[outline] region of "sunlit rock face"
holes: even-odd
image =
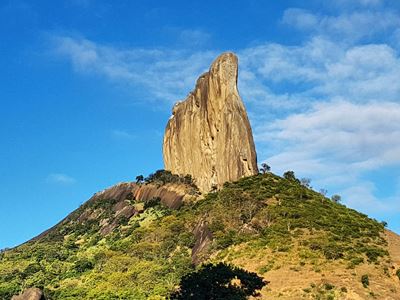
[[[253,175],[258,173],[256,153],[251,128],[244,105],[238,92],[237,84],[238,66],[238,59],[234,53],[223,53],[212,64],[209,71],[199,77],[194,89],[183,102],[178,102],[173,109],[173,114],[167,124],[163,144],[163,153],[165,169],[177,174],[190,174],[195,180],[197,185],[202,192],[209,192],[212,188],[222,186],[225,181],[233,181],[245,176]]]

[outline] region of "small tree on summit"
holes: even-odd
[[[324,188],[320,189],[319,193],[325,197],[327,195],[328,191],[327,189],[322,189]]]
[[[331,199],[333,202],[337,203],[341,202],[341,196],[336,194],[332,196]]]
[[[292,171],[286,171],[283,175],[283,176],[285,179],[294,181],[296,180],[295,173]]]
[[[144,176],[143,175],[140,175],[136,176],[136,183],[138,184],[143,183],[144,179]]]
[[[266,163],[262,163],[261,165],[260,172],[263,174],[265,174],[271,170],[271,167]]]
[[[300,181],[303,186],[310,188],[311,179],[309,178],[302,178]]]

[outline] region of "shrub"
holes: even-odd
[[[148,175],[149,176],[143,179],[147,183],[153,183],[163,185],[167,183],[181,183],[186,184],[198,190],[191,175],[188,174],[183,176],[181,175],[174,174],[169,171],[165,170],[157,170],[156,172]]]
[[[349,264],[349,268],[353,268],[358,265],[364,262],[364,259],[360,257],[355,257],[353,258],[352,258]]]
[[[368,247],[365,249],[365,253],[368,258],[369,263],[370,262],[374,262],[377,261],[378,258],[381,257],[385,256],[387,253],[386,251],[380,248],[374,247]]]
[[[161,199],[160,197],[157,197],[153,198],[145,202],[144,206],[144,210],[145,209],[157,206],[161,204]]]
[[[128,224],[129,220],[130,219],[125,216],[120,216],[117,221],[118,225],[122,225],[124,226]]]
[[[93,269],[94,265],[93,262],[87,259],[78,259],[80,260],[76,261],[74,266],[75,270],[79,273],[82,273],[88,270],[89,270]]]
[[[396,272],[396,274],[400,281],[400,270],[399,268]]]
[[[325,283],[324,286],[325,290],[331,290],[335,288],[335,286],[329,283]]]
[[[369,285],[369,276],[366,274],[365,274],[361,276],[361,282],[364,288],[367,288]]]

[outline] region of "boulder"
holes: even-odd
[[[12,300],[45,300],[44,294],[43,293],[40,289],[36,288],[27,288],[22,294],[13,296],[11,299]]]

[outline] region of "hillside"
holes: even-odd
[[[270,173],[244,178],[236,182],[225,184],[221,190],[200,196],[189,178],[181,178],[166,172],[158,172],[144,183],[123,183],[97,194],[57,225],[29,242],[0,254],[0,299],[8,299],[29,287],[37,287],[43,290],[47,299],[164,299],[177,288],[182,277],[194,271],[204,262],[226,262],[257,274],[269,282],[261,291],[261,299],[400,299],[399,238],[396,234],[385,230],[383,225],[354,210],[345,207],[304,186],[295,178],[283,178]]]

